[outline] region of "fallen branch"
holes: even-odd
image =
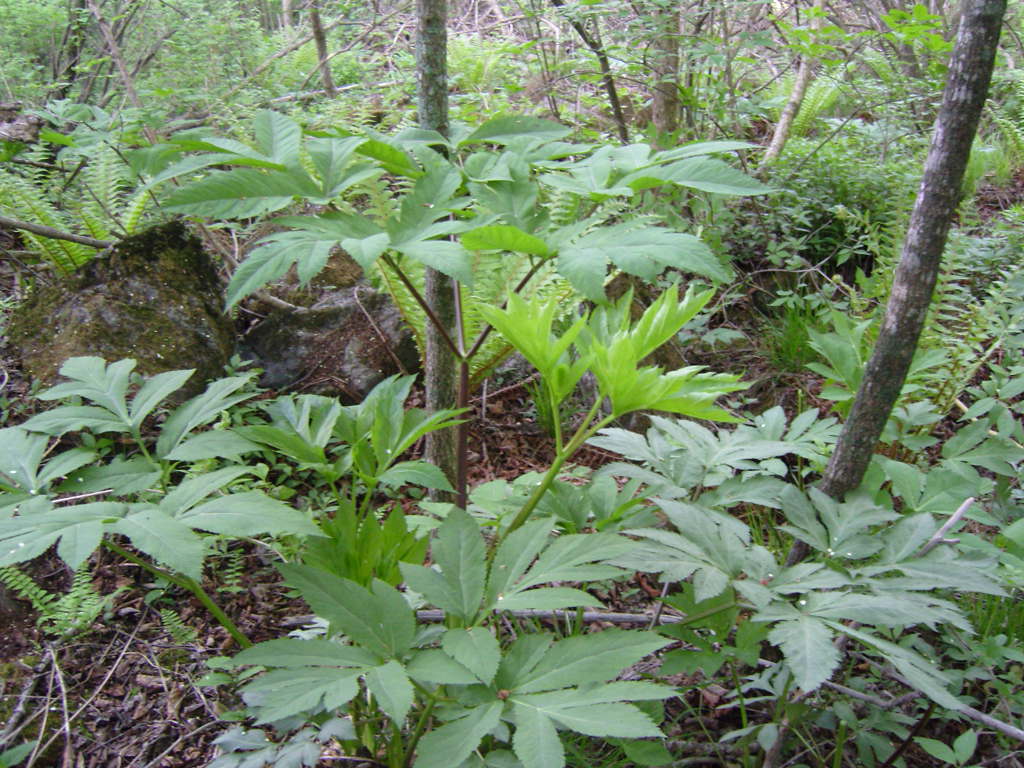
[[[581,618],[584,623],[603,622],[618,624],[649,624],[655,617],[648,613],[639,613],[584,611]],[[525,609],[505,612],[517,618],[528,618],[544,620],[564,620],[571,621],[580,618],[580,614],[571,610],[556,610]],[[445,618],[444,611],[436,609],[417,610],[417,619],[426,622],[442,622]],[[287,627],[306,625],[316,617],[312,614],[285,618],[280,624]],[[671,624],[683,622],[688,617],[676,615],[662,615],[656,619],[659,624]]]
[[[110,247],[115,243],[61,231],[48,226],[31,223],[0,216],[0,226],[23,230],[43,237],[68,241],[77,243],[101,249],[105,249]]]

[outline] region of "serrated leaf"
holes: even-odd
[[[440,649],[416,650],[406,666],[407,674],[415,680],[448,685],[468,685],[478,682],[477,676]]]
[[[205,178],[178,188],[169,195],[166,202],[167,209],[179,213],[218,219],[241,219],[257,217],[287,207],[296,196],[318,195],[319,190],[308,176],[294,171],[267,171],[250,168],[240,168],[232,170],[216,172]]]
[[[148,378],[139,389],[133,398],[129,409],[132,426],[136,429],[140,428],[145,418],[165,399],[172,393],[181,388],[194,373],[194,369],[168,371]]]
[[[442,647],[445,652],[476,675],[481,682],[489,685],[497,671],[501,653],[498,642],[488,629],[480,627],[466,629],[452,629],[447,631],[442,638]]]
[[[394,465],[387,469],[379,478],[379,482],[385,485],[396,488],[406,484],[412,484],[427,488],[445,490],[449,491],[453,490],[447,478],[441,470],[436,466],[423,461],[406,461]]]
[[[432,546],[432,557],[442,570],[442,575],[456,601],[451,612],[470,623],[480,609],[486,574],[484,541],[477,523],[466,511],[457,509],[452,511],[438,530],[438,534]]]
[[[127,432],[131,429],[129,423],[104,408],[96,406],[60,406],[32,417],[22,424],[23,428],[52,435],[61,435],[66,433],[85,429],[97,434],[112,432]]]
[[[553,141],[563,138],[571,133],[571,129],[559,123],[549,120],[527,116],[501,116],[487,121],[459,143],[459,147],[477,143],[505,144],[527,136],[542,141]]]
[[[672,641],[649,633],[617,630],[607,630],[599,633],[565,638],[554,643],[535,668],[516,677],[512,686],[517,693],[531,693],[593,682],[603,682],[615,677],[624,669],[668,644]]]
[[[649,717],[634,706],[623,702],[594,704],[571,705],[572,691],[549,694],[545,693],[525,695],[516,694],[512,699],[517,708],[521,706],[534,707],[543,715],[574,731],[596,737],[616,737],[631,738],[662,737],[662,733]]]
[[[177,518],[194,528],[235,537],[265,534],[276,536],[294,535],[299,536],[324,536],[322,530],[303,513],[285,503],[270,497],[260,491],[248,491],[218,497],[194,507]]]
[[[498,724],[503,705],[502,701],[495,701],[472,708],[464,717],[445,724],[427,733],[420,741],[417,749],[416,768],[450,768],[466,759],[484,737]]]
[[[357,670],[319,668],[276,670],[265,674],[242,688],[243,699],[257,712],[257,723],[271,723],[309,711],[334,710],[343,706],[359,692],[358,680],[361,673]]]
[[[211,494],[222,489],[242,476],[254,471],[247,466],[240,466],[236,465],[205,473],[189,478],[181,482],[160,501],[159,506],[161,510],[173,517],[180,515]]]
[[[303,598],[318,615],[328,620],[333,631],[341,631],[353,640],[384,659],[399,658],[409,649],[415,635],[415,616],[399,591],[376,579],[371,591],[354,582],[308,566],[282,563],[279,568],[289,584],[298,588]]]
[[[516,726],[512,744],[516,755],[523,764],[532,768],[562,768],[565,764],[564,749],[552,720],[535,707],[527,705],[515,705],[513,710]]]
[[[58,488],[62,493],[89,493],[109,489],[114,495],[123,496],[134,494],[151,487],[161,476],[161,469],[142,455],[126,459],[122,456],[117,456],[108,465],[94,465],[68,475],[66,479]]]
[[[145,507],[113,523],[110,529],[126,536],[136,548],[164,565],[197,581],[201,579],[202,564],[206,549],[202,540],[187,526],[154,507]]]
[[[280,638],[257,644],[236,654],[231,660],[231,666],[253,665],[288,668],[313,667],[353,667],[360,668],[374,666],[376,661],[373,655],[359,647],[340,644],[329,640],[317,638],[308,640],[292,638]]]
[[[401,726],[412,707],[414,696],[414,689],[401,664],[393,660],[386,664],[375,667],[368,672],[365,679],[369,692],[376,697],[378,706],[396,725]]]
[[[785,657],[786,664],[793,671],[795,684],[804,691],[809,692],[814,690],[830,677],[839,663],[842,656],[833,643],[833,633],[825,623],[817,619],[802,615],[793,620],[778,622],[768,635],[769,640],[780,647]]]

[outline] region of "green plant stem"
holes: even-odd
[[[125,559],[143,568],[151,573],[191,592],[227,632],[236,643],[243,649],[252,647],[253,643],[248,638],[212,599],[195,580],[182,574],[177,574],[156,566],[108,539],[103,539],[103,545]]]
[[[559,449],[548,470],[525,504],[502,535],[495,539],[491,552],[491,558],[497,550],[498,546],[506,536],[520,527],[527,521],[541,499],[550,487],[566,461],[591,437],[600,429],[613,421],[615,416],[609,415],[591,424],[604,398],[598,398],[586,415],[580,427],[564,449]]]
[[[428,692],[429,700],[421,713],[414,730],[407,743],[404,765],[407,768],[411,767],[412,762],[418,742],[424,733],[432,715],[433,709],[437,701],[436,695]]]
[[[431,324],[437,329],[441,339],[457,359],[462,359],[462,352],[450,335],[447,329],[437,316],[433,309],[395,261],[388,254],[384,254],[380,257],[391,269],[416,301],[424,311]]]

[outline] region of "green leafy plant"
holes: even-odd
[[[95,620],[108,611],[120,590],[107,595],[99,595],[92,582],[92,573],[87,563],[82,563],[74,573],[70,588],[66,593],[58,594],[48,591],[15,566],[0,566],[0,582],[7,586],[14,594],[30,603],[37,614],[37,623],[47,632],[62,638],[88,632]]]

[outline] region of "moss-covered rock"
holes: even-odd
[[[138,372],[149,375],[173,369],[196,368],[197,374],[190,379],[191,395],[202,388],[204,380],[220,376],[234,349],[234,324],[222,313],[223,295],[214,265],[196,238],[189,236],[180,222],[172,222],[118,242],[106,256],[101,256],[70,277],[49,285],[40,285],[12,316],[8,336],[28,375],[44,383],[53,382],[62,363],[72,356],[95,355],[111,361],[130,357],[138,361]]]

